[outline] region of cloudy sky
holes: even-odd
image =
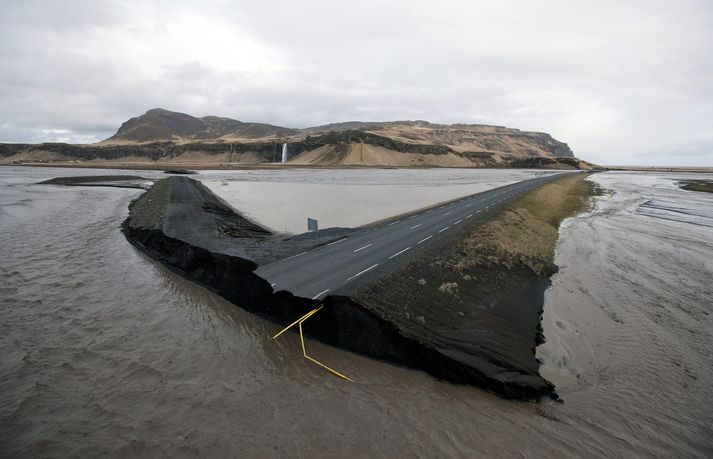
[[[341,2],[332,0],[268,1],[63,1],[0,0],[0,142],[94,142],[112,135],[123,121],[156,106],[200,116],[209,114],[296,127],[351,120],[423,119],[445,123],[486,123],[546,132],[570,145],[577,156],[599,164],[713,165],[713,0],[580,1],[430,0]]]

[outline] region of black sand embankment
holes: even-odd
[[[548,276],[533,272],[528,266],[483,265],[463,272],[455,279],[448,268],[462,257],[464,249],[456,238],[429,250],[400,269],[361,289],[351,296],[328,296],[323,302],[325,308],[312,318],[304,330],[308,335],[323,342],[366,355],[426,371],[440,378],[454,382],[477,385],[511,398],[530,400],[553,394],[553,386],[538,375],[534,349],[539,337],[539,315]],[[238,306],[282,324],[290,323],[321,303],[314,300],[296,297],[284,291],[275,293],[269,283],[253,273],[259,264],[308,249],[315,242],[305,237],[282,238],[237,214],[199,182],[183,177],[172,177],[157,182],[151,189],[131,204],[129,217],[123,225],[124,233],[132,243],[186,276],[212,289]],[[350,230],[336,229],[334,238],[348,234]]]
[[[102,175],[100,176],[83,176],[61,177],[51,179],[41,182],[39,184],[73,186],[94,186],[103,187],[126,188],[148,189],[151,185],[151,180],[140,176],[124,175]]]
[[[549,285],[548,275],[542,276],[521,265],[509,266],[496,260],[463,269],[454,268],[468,252],[462,240],[470,235],[457,234],[445,243],[428,249],[404,266],[361,289],[347,301],[371,311],[395,324],[401,334],[473,370],[463,382],[474,383],[513,398],[534,399],[553,392],[554,386],[539,375],[539,364],[535,357],[535,346],[540,343],[540,321],[545,291]]]

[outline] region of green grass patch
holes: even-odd
[[[591,197],[597,193],[596,185],[590,181],[586,180],[587,174],[573,174],[547,184],[526,194],[506,207],[491,221],[487,223],[466,238],[464,255],[456,266],[457,269],[467,269],[477,264],[481,265],[490,263],[503,264],[511,267],[517,264],[528,267],[538,274],[544,276],[551,274],[553,267],[554,252],[559,232],[559,225],[564,219],[589,207]]]
[[[679,187],[685,190],[703,192],[713,193],[713,180],[684,180],[679,182],[678,183]]]

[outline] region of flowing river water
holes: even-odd
[[[32,169],[0,168],[0,457],[103,455],[149,457],[218,456],[423,456],[712,457],[713,446],[713,195],[677,189],[675,180],[693,175],[675,174],[600,173],[590,178],[610,192],[597,200],[594,210],[564,222],[556,258],[561,268],[546,295],[543,325],[547,342],[538,349],[543,375],[556,384],[564,403],[527,403],[508,401],[478,389],[440,382],[425,374],[365,358],[313,342],[306,343],[312,354],[356,380],[348,384],[300,358],[299,337],[289,333],[275,342],[268,339],[279,327],[228,303],[141,254],[126,241],[118,229],[139,190],[33,185],[41,178],[71,174]]]

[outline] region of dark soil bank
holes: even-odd
[[[140,176],[124,175],[102,175],[98,176],[83,176],[61,177],[45,180],[39,184],[74,186],[90,186],[128,188],[148,189],[151,182],[149,179]]]
[[[486,266],[476,266],[454,275],[451,266],[457,262],[461,248],[458,240],[463,235],[456,235],[449,245],[444,244],[431,249],[406,265],[357,292],[352,301],[393,322],[402,334],[471,369],[462,382],[473,383],[512,398],[535,399],[543,395],[553,395],[554,386],[539,375],[539,364],[535,357],[535,346],[541,343],[541,316],[545,290],[549,285],[548,278],[539,276],[525,266],[508,266],[494,261]]]
[[[525,269],[497,266],[468,274],[467,280],[445,279],[437,263],[448,261],[449,252],[457,251],[457,241],[449,241],[450,251],[435,247],[399,270],[363,288],[351,297],[329,296],[323,301],[324,309],[305,324],[305,333],[320,341],[358,353],[426,371],[435,376],[452,382],[477,385],[511,398],[530,400],[553,394],[553,386],[538,375],[533,350],[538,335],[539,317],[546,280]],[[131,204],[129,218],[123,223],[123,230],[129,241],[173,269],[210,288],[238,306],[284,325],[292,322],[319,305],[319,301],[296,297],[284,291],[275,294],[269,283],[254,273],[259,264],[306,250],[315,244],[309,237],[282,238],[237,214],[200,183],[185,177],[171,177],[160,181]],[[334,238],[347,236],[351,230],[331,229]]]

